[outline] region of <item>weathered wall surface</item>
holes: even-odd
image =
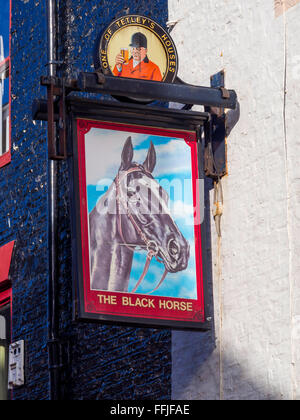
[[[171,330],[146,329],[72,323],[72,294],[71,259],[69,183],[67,165],[62,164],[60,170],[60,206],[60,241],[60,268],[61,336],[70,342],[70,368],[66,380],[67,398],[72,399],[169,399],[171,394]],[[75,78],[80,71],[93,71],[93,56],[95,42],[102,31],[115,17],[124,15],[129,7],[129,12],[152,16],[165,26],[168,16],[167,0],[141,1],[121,1],[75,0],[62,0],[59,11],[60,32],[59,39],[59,57],[64,64],[58,69],[62,74]]]
[[[12,159],[10,164],[0,170],[0,246],[16,238],[16,250],[11,269],[13,288],[13,311],[12,340],[25,340],[25,386],[15,390],[12,398],[22,400],[49,399],[49,381],[47,345],[48,321],[47,309],[48,305],[48,251],[47,154],[47,124],[32,121],[31,111],[33,99],[46,97],[45,89],[40,87],[40,77],[47,72],[46,2],[41,0],[12,0],[11,54],[12,110]],[[59,166],[58,186],[59,206],[58,224],[59,228],[59,280],[60,336],[64,343],[69,359],[62,376],[66,399],[170,399],[171,353],[171,332],[167,330],[113,327],[104,325],[79,324],[72,321],[72,301],[70,207],[68,164],[62,162]],[[125,14],[124,9],[131,6],[132,12],[149,15],[165,24],[168,12],[166,0],[140,1],[138,7],[135,1],[63,0],[59,2],[59,58],[63,63],[59,69],[60,73],[75,77],[79,71],[92,71],[93,47],[100,32],[116,15]]]
[[[0,243],[6,243],[10,239],[15,239],[15,252],[11,267],[13,295],[12,328],[12,341],[25,340],[26,387],[14,390],[13,399],[43,399],[48,397],[49,382],[47,364],[47,278],[47,180],[46,135],[45,125],[32,121],[31,110],[33,98],[42,96],[44,93],[38,82],[46,60],[46,9],[43,1],[31,1],[26,3],[20,0],[13,0],[12,6],[11,49],[11,104],[12,108],[11,127],[12,156],[11,163],[0,170]]]
[[[286,100],[285,107],[286,135],[287,180],[289,188],[288,193],[288,216],[290,244],[290,283],[291,299],[292,345],[291,351],[292,355],[292,397],[298,400],[300,399],[300,295],[300,289],[299,285],[300,273],[300,234],[299,230],[300,222],[300,169],[299,165],[300,147],[300,128],[299,111],[300,107],[299,98],[300,70],[300,55],[299,44],[296,39],[299,32],[299,25],[300,5],[297,5],[283,16],[282,20],[285,28],[286,34]]]
[[[241,109],[240,120],[228,139],[228,176],[223,181],[225,203],[222,224],[222,239],[219,243],[211,219],[212,243],[211,249],[213,262],[213,290],[214,330],[210,334],[173,332],[172,398],[177,399],[283,399],[300,398],[300,329],[299,325],[300,291],[299,283],[300,267],[299,259],[300,243],[300,174],[297,162],[300,150],[299,135],[299,99],[300,59],[298,49],[300,6],[297,1],[284,12],[279,14],[275,0],[245,2],[241,0],[201,1],[169,0],[169,21],[178,21],[172,33],[179,51],[180,63],[179,76],[187,82],[209,86],[209,76],[225,67],[227,87],[237,90]],[[212,208],[212,193],[209,202]]]
[[[178,48],[181,65],[179,76],[189,83],[208,85],[210,75],[225,67],[227,86],[237,90],[241,106],[241,118],[228,140],[228,177],[223,181],[225,202],[222,224],[222,241],[218,243],[211,219],[211,246],[206,252],[213,257],[213,294],[214,328],[211,334],[172,332],[172,398],[177,399],[300,399],[300,289],[298,284],[300,272],[300,180],[299,99],[300,55],[298,51],[300,3],[293,1],[279,11],[277,1],[271,0],[246,2],[242,0],[199,1],[169,0],[169,19],[178,22],[172,33]],[[26,386],[14,392],[14,399],[47,399],[49,394],[47,347],[47,185],[46,124],[31,122],[32,99],[46,95],[39,85],[39,77],[46,72],[46,20],[45,2],[37,0],[12,0],[12,162],[0,171],[0,245],[16,239],[16,256],[13,262],[13,340],[24,339],[26,348]],[[70,345],[70,363],[64,379],[69,399],[157,399],[170,397],[170,332],[166,330],[135,329],[73,323],[71,315],[71,251],[67,165],[62,163],[59,176],[60,200],[59,226],[60,260],[60,334]],[[91,70],[93,44],[100,30],[125,7],[132,6],[131,12],[149,15],[163,24],[167,19],[167,0],[114,2],[99,2],[95,0],[65,0],[60,2],[60,57],[64,63],[60,70],[74,77],[79,70]],[[212,201],[211,194],[206,203],[208,215]]]

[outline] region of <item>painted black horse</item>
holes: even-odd
[[[151,142],[145,162],[141,164],[133,162],[133,149],[131,137],[126,140],[122,153],[121,165],[116,178],[106,193],[99,200],[89,216],[90,240],[91,284],[92,289],[114,291],[127,292],[131,273],[134,250],[142,249],[147,251],[147,258],[143,274],[135,288],[132,292],[135,292],[147,273],[152,258],[154,257],[164,265],[165,272],[158,286],[162,283],[168,272],[173,273],[187,269],[189,257],[189,245],[177,227],[170,214],[168,207],[169,198],[167,194],[153,177],[152,173],[156,164],[156,152],[153,143]]]

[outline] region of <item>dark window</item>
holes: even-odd
[[[8,104],[5,104],[2,110],[2,147],[0,151],[0,156],[2,153],[2,155],[8,152],[9,150],[9,108]]]

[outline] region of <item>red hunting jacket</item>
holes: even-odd
[[[119,72],[116,65],[113,71],[113,73],[115,76],[131,78],[143,79],[157,81],[162,81],[162,76],[159,68],[156,64],[152,62],[146,57],[143,61],[134,68],[133,67],[133,58],[130,58],[128,65],[122,65],[122,70]]]

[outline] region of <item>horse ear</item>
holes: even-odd
[[[133,157],[133,148],[132,141],[131,137],[128,137],[123,148],[122,155],[122,160],[120,169],[123,170],[124,170],[128,169],[132,161]]]
[[[151,141],[147,156],[147,157],[143,165],[146,170],[147,171],[151,173],[152,173],[155,167],[156,163],[156,153],[155,148],[152,142],[153,141]]]

